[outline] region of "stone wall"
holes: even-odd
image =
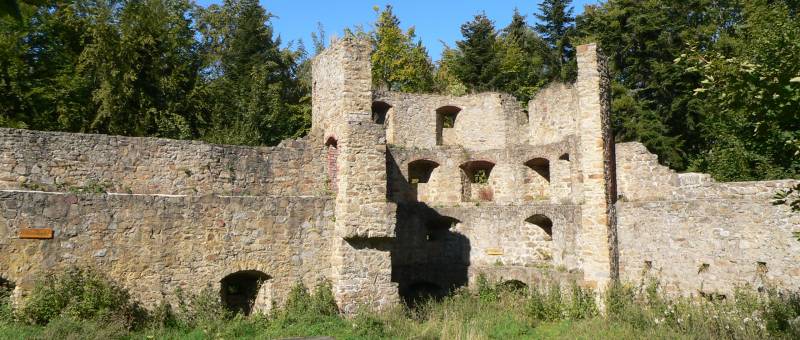
[[[470,150],[480,150],[499,149],[510,144],[519,144],[522,127],[526,121],[525,114],[512,96],[498,93],[483,93],[459,97],[428,94],[415,94],[391,92],[375,92],[374,101],[384,102],[392,107],[386,120],[392,134],[386,137],[392,144],[405,147],[430,148],[437,146],[437,129],[442,129],[443,145],[457,145]],[[451,129],[437,125],[437,109],[450,106],[460,109]]]
[[[564,155],[574,155],[576,146],[573,139],[567,139],[560,142],[546,145],[516,145],[498,150],[488,150],[470,151],[457,146],[429,149],[406,148],[398,146],[389,146],[391,157],[389,173],[391,182],[389,196],[394,201],[422,201],[432,206],[455,205],[487,200],[476,196],[463,196],[465,186],[471,186],[462,167],[470,161],[485,161],[495,164],[488,176],[485,188],[492,194],[489,201],[499,204],[525,204],[533,202],[546,202],[559,204],[576,202],[572,189],[576,186],[578,171],[576,162],[562,159]],[[409,171],[411,163],[420,160],[425,160],[438,164],[426,183],[419,183],[414,186],[410,185]],[[525,164],[535,159],[547,160],[547,179]]]
[[[0,189],[24,189],[48,191],[67,191],[93,185],[102,185],[107,192],[146,194],[231,195],[321,195],[326,191],[323,174],[323,145],[311,145],[307,140],[287,141],[276,147],[250,147],[215,145],[202,142],[100,135],[58,133],[0,128]]]
[[[530,143],[534,145],[557,142],[570,135],[574,135],[578,133],[577,117],[578,97],[577,92],[572,84],[553,83],[537,92],[535,96],[528,104],[529,117],[530,117],[528,126],[529,132]]]
[[[344,116],[350,113],[367,113],[371,112],[372,86],[370,56],[371,48],[368,41],[361,41],[353,39],[341,39],[331,43],[330,47],[326,49],[313,59],[312,64],[313,93],[312,102],[312,129],[309,135],[314,143],[321,144],[328,138],[332,136],[338,139],[337,126],[346,120]]]
[[[268,309],[270,300],[282,302],[291,287],[300,279],[310,286],[331,276],[330,258],[333,206],[331,198],[299,197],[204,197],[122,194],[82,194],[6,191],[0,192],[0,254],[0,275],[16,283],[20,294],[29,291],[36,279],[45,272],[74,265],[88,265],[96,267],[130,290],[134,297],[149,306],[172,297],[177,287],[189,292],[196,292],[208,286],[219,292],[221,280],[229,274],[243,270],[257,270],[269,276],[264,288],[261,309]],[[19,230],[32,227],[45,227],[54,229],[54,238],[49,240],[19,239]]]
[[[386,200],[386,138],[384,126],[373,123],[371,118],[372,94],[371,65],[369,55],[371,50],[369,44],[363,41],[345,39],[336,42],[328,49],[315,58],[313,67],[314,87],[312,141],[329,144],[332,138],[336,140],[336,203],[332,253],[331,258],[334,294],[345,312],[354,313],[360,306],[381,307],[397,302],[397,285],[391,282],[391,262],[388,243],[394,235],[394,206]]]
[[[613,254],[616,246],[612,241],[614,233],[613,216],[611,201],[615,198],[609,196],[615,185],[615,178],[608,176],[613,172],[614,160],[609,158],[608,150],[614,146],[610,138],[610,128],[608,119],[610,112],[610,83],[605,59],[595,44],[577,46],[578,75],[575,85],[578,97],[577,114],[578,132],[578,149],[577,156],[580,166],[581,200],[581,219],[577,242],[578,254],[585,277],[589,284],[602,289],[614,275],[612,271]]]
[[[716,183],[707,174],[678,174],[658,164],[656,156],[651,154],[639,143],[618,144],[617,162],[621,196],[617,203],[620,273],[622,280],[639,281],[644,275],[659,279],[670,292],[686,294],[730,294],[737,285],[750,284],[757,288],[769,283],[786,288],[800,288],[800,269],[796,266],[800,259],[800,244],[792,236],[792,231],[800,231],[800,214],[791,213],[788,207],[771,205],[772,197],[778,190],[790,187],[795,181],[779,181]]]

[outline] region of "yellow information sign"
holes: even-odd
[[[495,256],[504,254],[503,250],[500,248],[490,248],[486,249],[486,254],[489,255]]]
[[[20,230],[19,235],[20,239],[53,239],[53,229],[49,228],[27,228]]]

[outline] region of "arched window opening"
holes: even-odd
[[[494,192],[489,182],[492,170],[495,164],[487,161],[471,161],[461,165],[462,173],[462,201],[493,201]]]
[[[548,182],[550,181],[550,165],[548,160],[544,158],[535,158],[525,163],[525,165],[531,169]]]
[[[447,144],[454,139],[453,133],[451,129],[455,127],[457,121],[457,117],[461,109],[454,106],[442,106],[436,110],[436,135],[437,145],[443,145]]]
[[[543,230],[547,234],[548,240],[552,240],[552,230],[553,222],[549,218],[545,216],[540,214],[536,214],[526,219],[526,222],[537,226]]]
[[[270,277],[262,272],[254,270],[246,270],[233,273],[227,276],[221,280],[221,292],[220,290],[221,299],[226,308],[235,313],[241,313],[248,316],[252,312],[262,286]]]
[[[409,182],[412,184],[427,183],[430,179],[433,172],[439,165],[439,164],[433,161],[427,160],[416,160],[409,163],[408,167],[409,173]]]
[[[329,188],[333,193],[337,193],[337,185],[338,163],[338,141],[333,137],[329,137],[325,144],[326,146],[327,159],[326,166],[327,164],[328,184]]]
[[[550,188],[551,172],[549,159],[543,158],[534,158],[524,163],[525,166],[532,171],[526,171],[523,176],[524,190],[523,199],[527,201],[541,201],[549,199],[550,195]]]
[[[392,106],[382,101],[376,101],[372,103],[372,122],[379,124],[384,124],[386,120],[387,114],[392,107]]]
[[[446,216],[440,216],[430,220],[426,224],[426,241],[441,241],[447,238],[447,234],[451,231],[449,230],[457,224],[461,222],[454,218]]]
[[[460,166],[467,178],[470,183],[483,184],[487,184],[492,170],[495,165],[494,163],[486,161],[471,161],[466,163],[465,163]]]
[[[559,160],[566,161],[570,161],[570,158],[569,153],[566,153],[562,154],[559,158]]]

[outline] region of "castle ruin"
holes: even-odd
[[[329,279],[340,307],[348,313],[363,305],[380,307],[428,296],[443,296],[457,288],[471,285],[482,274],[495,281],[528,286],[546,280],[575,280],[585,286],[602,289],[612,280],[638,281],[644,276],[658,277],[668,291],[685,294],[726,294],[739,284],[800,288],[800,244],[791,237],[800,225],[800,214],[792,214],[788,207],[771,205],[773,193],[798,181],[717,183],[705,174],[678,174],[662,165],[639,143],[615,143],[609,130],[609,83],[604,61],[595,45],[578,46],[578,78],[574,85],[554,84],[540,91],[524,110],[510,94],[482,93],[459,97],[377,91],[372,86],[368,43],[344,39],[320,54],[313,62],[313,114],[310,135],[272,147],[225,146],[189,141],[0,129],[0,281],[15,286],[15,299],[20,301],[44,272],[77,265],[98,267],[148,306],[172,297],[177,287],[194,293],[210,285],[232,309],[267,311],[275,300],[279,305],[298,280],[310,286]]]

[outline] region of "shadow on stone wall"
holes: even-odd
[[[468,284],[468,271],[470,263],[470,242],[467,237],[452,230],[453,226],[461,221],[445,216],[423,203],[405,203],[397,205],[396,238],[391,251],[392,267],[392,281],[398,283],[400,297],[408,306],[413,306],[423,300],[430,298],[439,299],[449,294],[458,288]]]
[[[416,189],[404,175],[391,152],[387,150],[386,156],[387,180],[387,201],[398,203],[409,202],[417,202],[417,194]]]

